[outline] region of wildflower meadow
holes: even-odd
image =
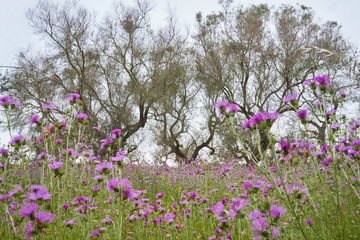
[[[63,109],[68,114],[65,119],[40,118],[36,115],[29,119],[30,129],[40,127],[42,132],[34,143],[22,135],[13,135],[10,117],[16,108],[21,108],[21,103],[8,96],[0,98],[3,113],[6,118],[11,140],[6,147],[0,150],[0,213],[1,217],[0,230],[1,239],[297,239],[360,239],[360,172],[359,168],[360,150],[359,121],[347,119],[333,105],[331,98],[346,99],[347,93],[335,91],[328,76],[318,76],[303,83],[308,91],[319,99],[316,106],[318,117],[326,121],[326,141],[321,143],[310,138],[307,123],[310,112],[300,108],[298,93],[294,93],[284,98],[283,102],[295,110],[303,138],[293,143],[272,134],[269,129],[280,114],[276,112],[257,112],[247,122],[241,122],[237,116],[238,106],[225,100],[214,104],[219,118],[223,119],[240,146],[253,164],[246,164],[240,159],[226,159],[216,160],[199,158],[172,165],[154,162],[135,164],[125,152],[121,143],[122,129],[114,129],[109,137],[98,142],[89,142],[88,129],[95,133],[103,130],[92,124],[91,117],[79,111],[82,102],[79,94],[71,93],[67,99],[68,109]],[[264,152],[260,146],[260,132],[266,133],[270,147]],[[235,126],[241,126],[251,132],[251,138],[247,139],[238,135]],[[48,114],[58,107],[44,102],[43,108]],[[259,147],[257,152],[251,151],[248,146],[250,142]]]

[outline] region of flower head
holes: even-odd
[[[164,216],[164,220],[170,223],[174,221],[174,217],[176,217],[172,214],[174,213],[166,213]]]
[[[99,236],[100,233],[99,230],[94,230],[90,235],[89,233],[89,237],[95,236]]]
[[[120,137],[122,132],[121,133],[121,129],[116,129],[112,131],[112,139],[116,139],[116,138]]]
[[[50,223],[54,220],[54,216],[49,212],[43,211],[45,212],[40,212],[36,214],[35,222],[42,223]]]
[[[224,101],[215,103],[214,105],[214,109],[215,108],[219,109],[219,112],[222,116],[226,111],[227,109],[227,105],[229,101],[226,98]]]
[[[272,205],[270,210],[269,215],[275,218],[276,219],[277,219],[283,216],[283,215],[286,211],[285,209],[280,206],[276,205]]]
[[[80,113],[73,116],[77,119],[86,120],[88,119],[88,118],[87,114],[84,113]]]
[[[38,210],[39,206],[37,203],[31,203],[29,204],[28,204],[22,208],[20,209],[19,214],[20,216],[25,217],[29,217],[33,216],[34,213]]]
[[[311,219],[306,219],[306,224],[307,224],[311,226],[313,224],[313,220]]]
[[[254,115],[247,121],[241,126],[244,128],[252,128],[258,125],[263,128],[271,127],[272,124],[280,114],[277,112],[269,113],[263,112],[259,112]]]
[[[80,97],[80,95],[76,93],[71,93],[69,97],[66,98],[66,100],[70,103],[75,101],[79,99]]]
[[[38,115],[34,115],[30,120],[30,125],[31,125],[38,122],[39,118],[39,116]]]
[[[300,120],[305,119],[306,119],[307,115],[307,110],[299,110],[298,113],[298,117]]]
[[[283,98],[284,103],[285,102],[289,102],[293,100],[296,100],[298,97],[298,93],[293,93],[295,94],[292,94],[288,96]]]
[[[54,106],[55,105],[45,103],[45,104],[42,105],[42,108],[45,110],[50,109],[48,110],[53,110],[57,108]]]
[[[11,145],[20,145],[24,143],[25,143],[26,139],[24,136],[20,135],[13,137],[13,139],[8,143]]]
[[[103,139],[102,141],[101,139],[101,144],[100,149],[104,149],[109,143],[113,143],[113,140],[111,139]]]
[[[48,165],[50,169],[54,169],[53,170],[60,168],[63,164],[63,162],[55,162],[53,163]]]
[[[42,199],[47,200],[53,197],[52,196],[50,193],[49,194],[45,186],[37,185],[33,185],[29,187],[28,192],[28,197],[29,199],[34,201],[38,199]]]
[[[279,142],[279,144],[281,148],[282,151],[287,152],[291,147],[290,143],[289,143],[285,140],[283,140]]]

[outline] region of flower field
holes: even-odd
[[[280,113],[258,113],[241,125],[252,133],[252,139],[241,139],[235,132],[237,106],[226,101],[215,104],[221,118],[225,118],[230,130],[253,163],[248,166],[238,159],[216,161],[201,158],[175,165],[160,163],[134,164],[126,155],[120,141],[123,133],[120,129],[113,130],[109,138],[96,143],[88,143],[85,128],[94,132],[102,130],[91,125],[91,119],[84,113],[78,112],[82,104],[79,94],[73,93],[66,99],[69,105],[68,118],[54,122],[47,118],[42,122],[37,114],[29,120],[32,127],[41,127],[42,132],[32,144],[22,135],[12,136],[10,114],[21,104],[7,96],[0,99],[3,111],[8,120],[8,128],[12,139],[6,148],[0,149],[1,162],[0,213],[1,217],[0,232],[2,239],[360,239],[360,172],[359,168],[360,152],[359,121],[349,120],[339,115],[328,100],[335,94],[341,98],[347,95],[342,92],[336,94],[328,77],[322,76],[304,83],[319,99],[317,106],[327,124],[327,142],[320,143],[308,138],[306,124],[309,113],[304,109],[299,109],[299,102],[297,93],[286,97],[283,101],[296,110],[300,127],[303,131],[303,138],[294,143],[278,138],[268,131]],[[267,134],[270,145],[268,151],[252,153],[247,146],[250,141],[259,142],[259,130]],[[44,102],[43,108],[48,114],[57,107]]]

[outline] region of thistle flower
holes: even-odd
[[[289,102],[293,100],[296,100],[298,97],[298,93],[293,93],[295,94],[292,94],[288,96],[283,98],[284,103],[285,102]]]
[[[80,95],[76,93],[71,93],[69,97],[66,98],[66,100],[70,103],[72,103],[80,98]]]
[[[28,197],[29,199],[34,201],[38,199],[42,199],[47,200],[53,197],[52,196],[50,193],[49,194],[45,186],[37,185],[33,185],[29,187],[28,192]]]
[[[54,169],[53,170],[60,168],[63,164],[63,162],[55,162],[53,163],[48,165],[50,169]]]
[[[169,223],[173,222],[175,219],[174,220],[175,216],[172,214],[174,213],[166,213],[164,216],[164,220],[168,222]]]
[[[42,108],[45,110],[49,110],[47,109],[52,110],[56,109],[56,107],[54,105],[45,103],[45,104],[42,105]]]
[[[280,206],[276,205],[272,205],[270,210],[269,215],[275,218],[276,219],[277,219],[283,216],[283,215],[286,211],[286,209],[285,209]]]
[[[84,113],[80,113],[73,116],[77,119],[86,120],[88,119],[88,118],[87,114]]]
[[[313,224],[313,220],[311,219],[306,219],[306,224],[307,224],[311,226]]]
[[[35,222],[40,223],[47,223],[47,224],[52,222],[54,220],[54,216],[49,212],[47,212],[43,211],[45,212],[40,212],[36,214]]]
[[[280,114],[277,112],[269,113],[263,112],[259,112],[254,115],[247,121],[241,126],[244,128],[252,128],[258,125],[260,125],[260,127],[264,129],[272,126],[272,124]]]
[[[221,218],[223,217],[221,216],[223,216],[225,212],[223,203],[220,200],[213,208],[214,213],[215,215],[218,219]]]
[[[233,211],[236,213],[241,210],[250,205],[252,205],[247,201],[249,200],[243,199],[237,199],[235,198],[231,200],[230,205]]]
[[[282,151],[287,152],[291,147],[290,143],[289,143],[285,140],[283,140],[279,142],[279,144],[281,148]]]
[[[224,101],[215,103],[214,105],[214,109],[215,108],[219,109],[219,114],[223,115],[226,112],[227,108],[228,101],[226,98]]]
[[[269,225],[266,221],[266,218],[262,217],[261,217],[257,219],[254,219],[252,223],[252,227],[249,228],[255,233],[262,235],[264,232],[264,231],[268,229]]]
[[[89,233],[89,237],[95,236],[99,236],[100,233],[99,230],[94,230],[90,235]]]
[[[39,116],[38,115],[34,115],[30,120],[30,125],[31,125],[38,122]]]
[[[5,96],[0,98],[0,105],[4,107],[6,110],[10,105],[13,110],[16,106],[20,106],[20,102],[10,99],[10,97],[9,96]]]
[[[13,137],[13,139],[8,143],[11,145],[18,145],[25,144],[26,140],[26,138],[24,136],[20,135]]]
[[[100,147],[100,149],[104,149],[106,145],[107,146],[109,143],[113,143],[113,140],[111,139],[104,139],[100,141],[102,143]]]
[[[6,157],[10,154],[9,153],[8,149],[0,149],[0,154],[2,157]]]
[[[26,224],[26,228],[25,235],[27,239],[30,239],[31,238],[31,234],[34,232],[35,228],[35,224],[32,222],[30,222]]]
[[[111,179],[113,180],[109,180],[107,187],[108,190],[113,191],[117,191],[114,189],[116,189],[119,183],[120,182],[116,179]]]
[[[106,173],[110,171],[113,166],[113,164],[107,161],[101,163],[95,167],[95,170],[100,173]]]
[[[121,136],[121,132],[122,134],[121,129],[116,129],[112,131],[112,139],[116,139]]]
[[[299,110],[298,113],[298,117],[300,120],[305,119],[306,119],[307,115],[307,110]]]
[[[37,203],[32,203],[28,204],[22,208],[20,209],[19,214],[20,216],[25,217],[32,217],[37,210],[38,210],[39,206]]]

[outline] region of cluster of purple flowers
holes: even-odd
[[[219,113],[219,114],[223,115],[227,113],[234,113],[238,111],[239,107],[237,104],[228,104],[229,102],[226,98],[224,101],[215,103],[214,106],[214,108],[218,109]]]
[[[256,129],[256,126],[260,126],[261,129],[265,129],[271,127],[273,123],[280,114],[277,112],[269,113],[263,112],[259,112],[254,115],[241,126],[244,128]]]
[[[20,102],[15,100],[12,100],[9,96],[5,96],[0,98],[0,105],[4,107],[6,109],[10,106],[13,110],[16,106],[20,106]]]

